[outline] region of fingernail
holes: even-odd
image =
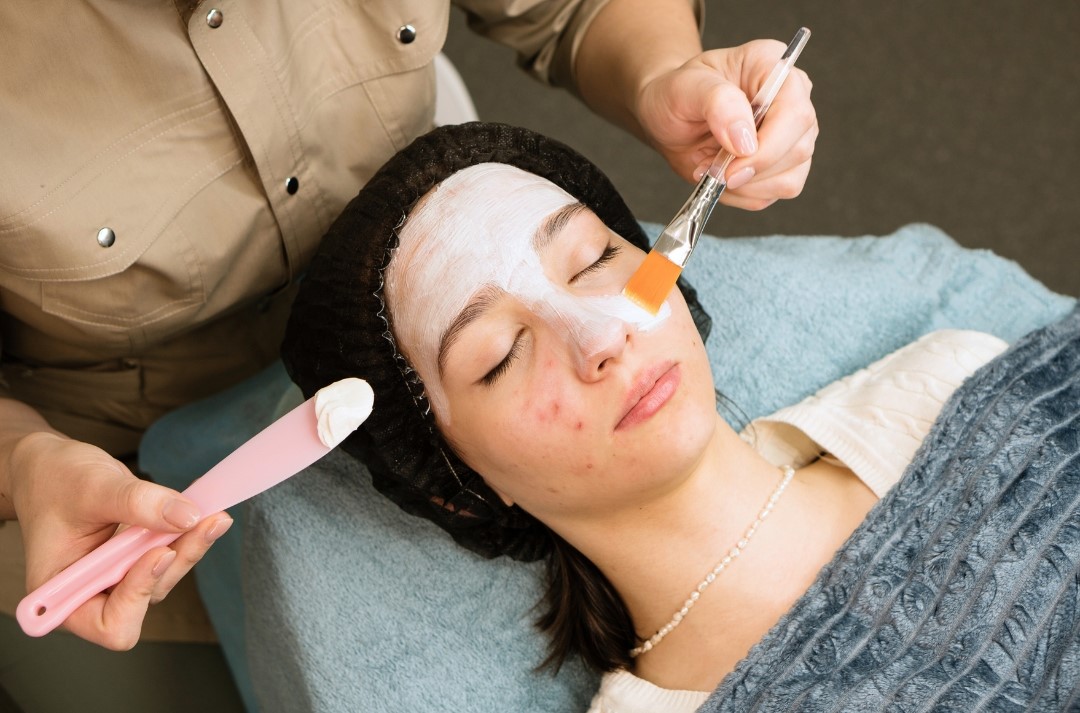
[[[744,156],[752,154],[756,151],[758,147],[755,133],[750,124],[744,121],[739,121],[729,127],[729,132],[736,150],[739,155]]]
[[[206,534],[207,541],[212,543],[228,531],[233,523],[233,519],[227,516],[218,519]]]
[[[752,179],[756,173],[753,167],[747,166],[737,172],[728,178],[726,187],[730,190],[736,190],[744,185]]]
[[[165,571],[174,560],[177,554],[175,550],[170,550],[170,551],[162,555],[158,560],[154,566],[151,573],[156,578],[157,578],[163,575]]]
[[[704,166],[696,168],[692,175],[694,181],[700,181],[705,172],[705,167]]]
[[[164,519],[177,528],[188,529],[197,523],[201,516],[198,510],[192,505],[185,501],[173,499],[169,501],[165,506],[162,513]]]

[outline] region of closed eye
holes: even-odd
[[[522,341],[524,330],[520,330],[517,334],[509,351],[502,361],[480,379],[480,382],[485,386],[493,386],[498,380],[510,367],[520,354]]]
[[[605,249],[597,260],[575,275],[570,280],[571,285],[585,276],[601,269],[615,257],[617,256],[620,250],[620,246],[613,244],[609,244]]]

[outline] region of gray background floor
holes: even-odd
[[[757,213],[718,207],[707,231],[720,236],[787,234],[884,235],[911,221],[937,224],[964,246],[988,249],[1016,261],[1054,290],[1080,297],[1080,61],[1075,50],[1080,28],[1080,3],[1075,0],[909,0],[905,2],[782,2],[774,0],[734,3],[707,0],[706,47],[730,46],[765,36],[787,42],[798,26],[807,25],[814,33],[799,62],[814,81],[813,97],[821,128],[811,175],[802,196]],[[462,73],[482,119],[526,126],[563,140],[589,156],[611,177],[639,219],[665,223],[686,198],[690,189],[650,149],[591,115],[566,92],[552,92],[524,78],[507,49],[470,36],[461,13],[454,12],[446,53]]]

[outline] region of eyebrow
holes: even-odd
[[[583,203],[575,202],[564,206],[545,218],[538,227],[532,239],[532,245],[534,249],[538,253],[554,239],[577,214],[587,209]]]
[[[504,291],[494,285],[488,284],[481,288],[473,298],[454,319],[441,336],[437,359],[437,363],[440,376],[444,373],[446,356],[450,348],[456,341],[464,329],[482,316],[504,295]]]

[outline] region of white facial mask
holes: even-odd
[[[441,339],[455,318],[484,287],[495,287],[521,301],[567,339],[570,357],[580,366],[632,330],[647,330],[664,322],[671,312],[666,303],[656,317],[620,295],[582,297],[550,282],[532,242],[539,227],[556,211],[578,201],[548,180],[502,163],[477,164],[452,175],[426,196],[399,231],[399,245],[386,272],[385,294],[393,314],[394,331],[424,382],[427,394],[437,415],[448,423],[450,414],[439,376],[438,355]]]

